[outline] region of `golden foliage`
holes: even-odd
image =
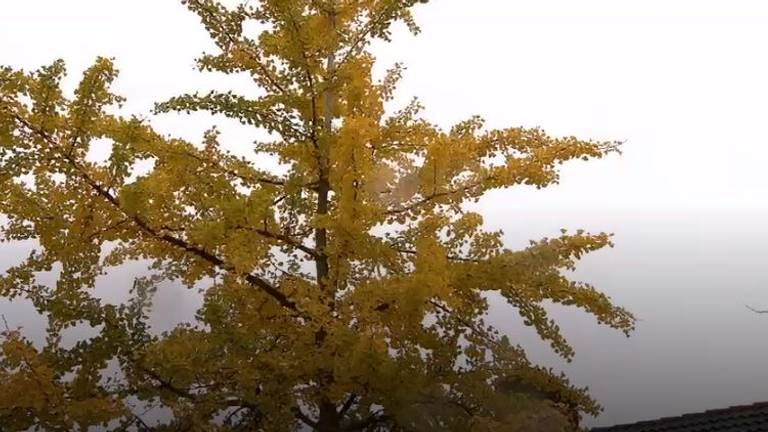
[[[379,82],[370,76],[375,57],[366,49],[373,38],[388,39],[391,23],[400,20],[417,33],[410,11],[416,0],[266,0],[229,9],[212,0],[185,0],[186,6],[199,16],[219,50],[198,59],[200,70],[249,74],[264,93],[255,99],[229,93],[184,94],[157,105],[157,112],[207,110],[275,134],[277,141],[255,145],[253,154],[272,153],[290,167],[284,176],[264,171],[222,149],[214,128],[197,144],[158,135],[143,119],[120,117],[112,107],[123,100],[109,90],[117,72],[111,60],[100,57],[84,75],[72,99],[65,98],[59,83],[66,72],[61,60],[34,72],[0,69],[0,212],[8,218],[2,228],[3,240],[35,240],[37,251],[0,277],[0,295],[27,298],[48,318],[50,335],[44,347],[36,348],[14,331],[5,332],[0,353],[0,422],[4,430],[45,429],[148,428],[136,403],[168,407],[174,415],[159,430],[295,430],[303,426],[321,431],[356,430],[520,430],[541,401],[531,399],[531,392],[542,392],[563,417],[578,422],[578,412],[596,413],[599,407],[583,390],[571,387],[566,378],[530,364],[523,350],[484,322],[490,293],[498,293],[567,360],[574,352],[542,305],[545,301],[580,307],[608,326],[630,332],[634,318],[592,287],[564,277],[582,255],[610,245],[610,235],[579,232],[534,242],[519,252],[505,249],[500,232],[485,231],[482,216],[461,206],[493,189],[524,185],[545,187],[558,181],[557,165],[569,160],[599,158],[617,149],[617,143],[552,137],[537,129],[487,130],[478,116],[445,131],[422,118],[417,101],[390,115],[384,111],[403,69],[398,64]],[[163,278],[206,287],[197,322],[160,335],[150,333],[146,320],[155,286]],[[151,259],[153,276],[135,281],[129,302],[115,307],[93,296],[96,277],[131,260]],[[98,336],[65,348],[59,332],[83,322],[98,330]],[[87,151],[105,142],[112,144],[107,162],[89,162]],[[512,379],[526,382],[532,391],[499,391],[498,383]],[[60,268],[55,287],[38,284],[35,274]],[[255,39],[242,32],[246,20],[269,24]],[[154,163],[147,175],[131,176],[137,162]],[[105,379],[117,367],[120,379]]]

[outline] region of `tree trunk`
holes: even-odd
[[[318,192],[316,215],[328,215],[330,186],[329,179],[330,161],[330,142],[329,138],[332,134],[333,120],[333,104],[334,94],[329,82],[325,82],[325,88],[323,92],[323,138],[317,147],[318,153]],[[333,289],[334,284],[329,283],[328,279],[330,274],[327,251],[327,228],[320,227],[315,230],[315,240],[317,253],[316,262],[316,275],[318,287],[326,298],[331,312],[335,307],[335,293]],[[321,432],[340,432],[341,419],[336,409],[336,405],[324,395],[319,405],[319,415],[316,431]],[[335,52],[331,51],[326,59],[326,73],[329,81],[333,75],[335,64]],[[322,386],[332,383],[334,378],[332,371],[321,371],[320,384]],[[323,344],[326,334],[325,329],[320,328],[315,337],[317,345]],[[332,1],[331,1],[329,15],[331,26],[335,28],[335,14]]]
[[[341,429],[341,419],[338,414],[335,404],[325,401],[320,404],[319,417],[317,424],[317,432],[339,432]]]

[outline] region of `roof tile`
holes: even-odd
[[[736,406],[723,409],[711,410],[699,413],[686,414],[678,417],[670,417],[654,420],[614,426],[593,428],[591,432],[768,432],[768,401],[750,405]]]

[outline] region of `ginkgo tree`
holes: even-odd
[[[553,137],[536,128],[487,129],[477,116],[444,130],[422,118],[418,101],[387,111],[403,69],[397,64],[380,79],[373,79],[372,40],[389,40],[393,23],[403,21],[414,34],[419,30],[410,12],[418,0],[264,0],[227,8],[213,0],[185,0],[186,7],[198,15],[218,49],[197,59],[199,70],[248,75],[260,90],[258,97],[212,92],[185,94],[157,104],[156,112],[205,111],[233,118],[275,138],[249,146],[252,158],[237,157],[222,146],[215,127],[194,143],[156,133],[143,118],[120,115],[122,98],[109,90],[118,73],[111,59],[99,58],[84,73],[71,98],[60,85],[66,69],[61,60],[32,72],[0,68],[0,207],[3,241],[34,240],[35,251],[0,277],[0,295],[28,299],[48,321],[48,336],[42,345],[32,343],[18,329],[4,328],[0,357],[0,429],[85,430],[93,425],[110,430],[161,430],[474,431],[519,430],[545,403],[576,427],[581,413],[598,413],[599,405],[562,375],[528,362],[524,350],[485,322],[491,295],[497,295],[567,361],[575,354],[543,306],[547,301],[581,308],[602,323],[627,333],[634,327],[634,317],[591,286],[564,276],[584,254],[610,245],[611,235],[563,232],[517,251],[505,248],[501,232],[484,230],[482,216],[464,206],[491,190],[522,185],[545,187],[558,182],[558,165],[571,159],[596,159],[618,150],[619,143]],[[153,294],[163,279],[203,287],[204,301],[194,321],[158,335],[147,324]],[[134,259],[151,261],[147,276],[133,282],[129,301],[118,305],[105,302],[93,293],[97,277]],[[89,324],[98,334],[69,346],[62,343],[63,330]],[[259,155],[275,156],[287,169],[278,173],[256,168]],[[106,142],[112,147],[106,161],[94,161],[86,157],[91,148]],[[252,36],[242,29],[247,22],[259,22],[264,31]],[[153,420],[143,414],[151,407],[164,407],[166,414]],[[38,274],[53,271],[56,284],[41,284]],[[137,163],[153,162],[149,172],[133,176]]]

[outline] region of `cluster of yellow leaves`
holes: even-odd
[[[610,235],[578,232],[535,242],[519,252],[505,249],[501,233],[484,230],[482,215],[466,211],[463,204],[480,198],[489,190],[525,184],[543,188],[558,181],[558,165],[572,159],[595,159],[617,150],[617,143],[552,137],[538,129],[514,128],[487,131],[481,118],[474,116],[446,131],[422,118],[417,100],[389,115],[383,105],[390,101],[403,68],[395,66],[378,82],[371,77],[375,58],[366,49],[373,38],[389,39],[390,24],[399,20],[418,32],[410,13],[417,0],[266,0],[229,9],[212,0],[185,0],[187,7],[198,15],[220,51],[198,59],[200,70],[248,74],[264,92],[252,99],[229,92],[204,92],[179,96],[157,105],[156,112],[208,110],[273,133],[275,141],[253,145],[254,156],[269,152],[289,167],[284,175],[267,172],[223,149],[214,127],[197,144],[158,135],[144,121],[114,114],[122,99],[108,89],[118,74],[111,60],[100,57],[84,74],[72,100],[64,97],[60,83],[66,69],[60,60],[33,73],[0,68],[0,211],[7,219],[1,229],[3,240],[35,240],[38,250],[0,277],[0,294],[28,298],[49,321],[50,336],[40,353],[14,333],[7,333],[0,357],[0,384],[17,389],[39,380],[36,390],[19,399],[0,398],[0,422],[14,429],[83,427],[112,420],[112,427],[150,429],[131,397],[145,406],[170,408],[173,416],[157,430],[295,430],[306,426],[318,431],[359,430],[521,430],[538,408],[531,395],[546,394],[545,402],[573,427],[582,412],[597,413],[599,406],[564,377],[530,364],[523,350],[484,322],[490,292],[498,293],[567,361],[575,354],[543,306],[546,301],[578,307],[595,316],[599,322],[629,333],[634,317],[591,286],[564,277],[582,255],[610,245]],[[204,301],[195,322],[160,335],[151,332],[146,320],[156,282],[167,278],[203,288]],[[104,305],[92,292],[97,277],[127,261],[150,259],[154,277],[136,282],[126,305]],[[98,330],[98,336],[65,349],[60,340],[60,331],[84,322]],[[87,152],[108,142],[111,148],[106,162],[89,162]],[[57,270],[56,286],[39,285],[36,274]],[[245,33],[243,24],[256,21],[266,28],[256,36]],[[505,379],[526,382],[525,389],[499,390]],[[105,383],[109,361],[122,378]],[[152,164],[145,175],[132,175],[139,164]]]
[[[33,426],[49,430],[76,430],[85,431],[91,426],[105,426],[109,421],[124,415],[124,409],[120,401],[112,396],[104,394],[94,394],[90,381],[96,377],[85,373],[76,373],[71,379],[63,380],[55,364],[51,364],[44,353],[40,353],[17,333],[8,331],[2,334],[3,341],[0,345],[0,386],[4,389],[0,395],[0,417],[3,421],[2,428],[10,430],[25,430]]]

